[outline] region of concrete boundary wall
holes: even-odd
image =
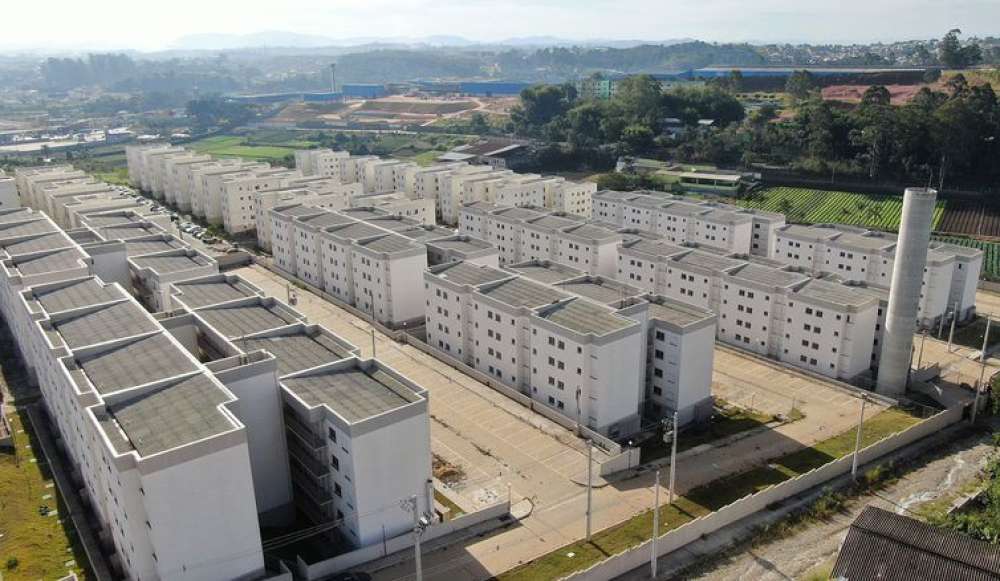
[[[806,473],[745,497],[707,515],[685,524],[660,536],[658,540],[657,553],[662,556],[683,548],[694,541],[765,509],[770,505],[812,489],[849,472],[852,465],[852,455],[847,455]],[[888,454],[960,421],[965,410],[961,407],[956,407],[937,414],[907,429],[884,438],[860,451],[859,465],[873,462]],[[614,578],[649,563],[651,553],[650,540],[598,563],[585,570],[567,576],[562,579],[577,581],[601,581]]]
[[[326,560],[311,564],[306,563],[300,556],[296,558],[297,577],[309,581],[316,581],[351,568],[412,548],[414,544],[412,533],[406,533],[376,544],[370,545]],[[510,514],[510,504],[506,501],[502,501],[476,512],[464,515],[446,522],[433,524],[427,528],[421,538],[421,542],[426,543],[473,526],[495,520],[498,527],[505,523],[499,519]]]

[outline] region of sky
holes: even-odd
[[[129,48],[148,51],[168,48],[177,37],[204,33],[245,34],[267,31],[285,31],[339,38],[457,36],[479,41],[495,41],[513,37],[550,36],[572,39],[632,39],[659,40],[685,38],[718,41],[844,43],[938,38],[950,28],[960,28],[967,35],[1000,35],[1000,0],[287,0],[278,2],[255,0],[173,0],[155,5],[137,0],[15,0],[4,3],[1,48]]]

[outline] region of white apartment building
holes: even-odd
[[[80,170],[76,170],[68,165],[60,165],[56,166],[50,166],[23,168],[15,169],[15,184],[21,199],[21,205],[38,208],[42,198],[40,194],[41,189],[57,182],[68,183],[95,183],[96,181]]]
[[[431,199],[409,198],[405,195],[400,193],[390,193],[386,194],[373,194],[354,197],[350,200],[352,207],[363,207],[376,208],[383,211],[388,215],[410,218],[424,225],[436,225],[436,218],[435,201]]]
[[[269,165],[261,163],[251,163],[240,160],[225,160],[215,162],[209,167],[201,167],[191,172],[190,178],[191,184],[191,213],[200,218],[218,223],[221,215],[221,182],[228,176],[256,170],[264,171],[270,169]]]
[[[427,391],[377,360],[350,358],[282,377],[281,381],[289,416],[288,430],[297,436],[289,438],[298,495],[308,497],[321,509],[312,511],[317,522],[342,521],[344,536],[356,547],[372,545],[412,530],[413,516],[400,502],[416,495],[418,514],[432,514],[434,504],[431,481],[430,426]]]
[[[597,183],[585,182],[571,182],[559,177],[549,179],[545,185],[545,194],[543,206],[554,211],[578,215],[588,219],[592,218],[593,208],[593,196],[597,191]]]
[[[341,161],[351,157],[350,153],[345,151],[336,151],[329,149],[313,149],[311,150],[298,150],[294,152],[296,169],[306,176],[318,176],[341,179]]]
[[[159,158],[166,156],[173,156],[187,153],[184,148],[167,144],[154,144],[152,145],[144,145],[126,146],[126,155],[128,164],[130,180],[133,186],[145,192],[151,193],[159,199],[164,197],[162,187],[163,180],[162,167],[159,163]],[[154,187],[159,189],[159,192],[154,191]]]
[[[253,229],[256,224],[255,208],[254,206],[257,192],[280,189],[289,185],[289,179],[300,177],[300,173],[282,168],[272,168],[268,167],[232,174],[226,174],[208,181],[208,204],[206,208],[206,221],[215,224],[222,224],[228,233],[238,233]]]
[[[295,187],[257,193],[255,197],[255,228],[259,247],[266,251],[271,251],[271,226],[272,218],[269,211],[275,207],[292,205],[294,204],[328,210],[339,210],[349,207],[352,192],[345,191],[343,195],[335,193],[331,194],[317,194],[312,189]],[[349,188],[352,186],[343,186]]]
[[[21,202],[17,190],[15,177],[7,174],[0,168],[0,210],[6,210],[21,207]]]
[[[411,322],[421,322],[423,317],[423,298],[418,286],[414,288],[414,281],[418,281],[427,267],[427,252],[424,246],[396,234],[387,235],[356,241],[352,248],[353,290],[355,306],[360,310],[371,314],[374,319],[390,327]],[[339,231],[335,230],[331,234],[335,235]],[[350,228],[344,226],[340,231]]]
[[[643,369],[631,360],[643,350],[644,338],[640,323],[617,314],[610,308],[559,291],[549,286],[488,267],[463,263],[451,263],[430,269],[425,275],[425,307],[428,343],[464,361],[471,366],[505,384],[512,386],[554,410],[612,438],[628,435],[638,428],[639,409],[644,396]]]
[[[895,258],[896,235],[840,225],[809,226],[789,225],[777,230],[773,259],[802,268],[814,274],[834,274],[846,281],[885,287],[890,285]],[[959,320],[966,320],[975,314],[975,291],[982,266],[982,254],[979,250],[932,242],[928,252],[919,310],[920,324],[925,327],[933,326],[952,309],[959,313]]]
[[[429,265],[437,265],[460,261],[475,264],[489,266],[495,268],[499,266],[499,253],[495,247],[483,240],[464,235],[455,235],[442,238],[435,238],[423,241],[427,247],[428,261]]]
[[[364,165],[362,179],[363,189],[366,194],[382,194],[405,191],[407,171],[417,167],[415,163],[392,159],[368,160]]]
[[[187,152],[188,155],[165,158],[163,169],[165,175],[162,177],[165,200],[167,204],[177,207],[181,206],[182,194],[185,190],[190,172],[192,168],[212,161],[212,156],[191,152]]]
[[[245,428],[229,408],[236,398],[117,285],[110,285],[95,277],[70,275],[32,286],[22,294],[13,320],[23,321],[16,327],[29,329],[15,336],[26,359],[35,363],[36,376],[46,408],[79,477],[102,534],[116,549],[111,564],[127,579],[172,579],[185,570],[185,578],[211,580],[222,578],[262,579],[265,573]],[[205,515],[222,515],[226,518],[209,518]]]
[[[182,280],[218,273],[218,265],[216,261],[200,252],[188,247],[159,253],[129,256],[128,265],[132,280],[132,291],[138,300],[154,312],[160,312],[170,308],[170,283]]]

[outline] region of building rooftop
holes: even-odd
[[[389,215],[380,215],[375,217],[365,219],[366,223],[380,227],[394,232],[408,229],[421,225],[420,221],[414,219],[401,216]]]
[[[177,380],[140,395],[107,406],[107,411],[115,426],[121,430],[120,440],[116,445],[120,452],[123,441],[142,456],[148,456],[223,433],[232,430],[235,426],[228,416],[219,409],[221,404],[231,401],[232,397],[204,374],[197,375]],[[106,430],[111,426],[105,423]]]
[[[906,581],[921,579],[936,579],[956,581],[984,581],[1000,578],[1000,548],[995,545],[868,505],[850,526],[831,574],[831,579]]]
[[[818,279],[812,279],[796,291],[794,295],[808,299],[814,299],[847,307],[862,307],[876,302],[870,293],[859,293],[856,288],[830,281]]]
[[[67,317],[54,320],[52,324],[54,331],[58,333],[69,348],[74,349],[89,345],[94,345],[117,339],[153,332],[159,328],[143,309],[133,302],[128,300],[114,303],[109,303],[80,314],[75,313]]]
[[[630,200],[641,195],[634,192],[626,192],[610,190],[602,190],[594,193],[594,198],[609,200],[621,201]]]
[[[892,238],[884,237],[876,235],[863,235],[851,233],[845,233],[830,242],[831,245],[864,251],[868,251],[887,250],[895,246],[896,240]]]
[[[621,248],[650,255],[664,258],[681,253],[690,252],[690,249],[663,241],[662,239],[654,239],[640,238],[624,246]]]
[[[826,240],[838,234],[837,230],[794,224],[789,224],[777,229],[778,235],[792,237],[801,240],[816,242]]]
[[[516,207],[502,207],[498,206],[493,215],[499,218],[516,221],[525,221],[545,216],[547,212],[542,212],[528,208]]]
[[[13,262],[16,269],[23,275],[32,275],[71,269],[79,266],[86,255],[73,246],[62,250],[57,250],[43,255],[26,258],[14,258]]]
[[[356,222],[351,224],[332,228],[327,231],[333,235],[342,239],[353,240],[363,239],[388,233],[384,229],[376,227],[364,222]]]
[[[230,281],[220,277],[211,280],[201,279],[174,283],[175,288],[180,292],[180,299],[189,307],[193,309],[251,297],[258,296],[258,292],[241,278]]]
[[[133,223],[142,221],[141,217],[131,213],[125,213],[123,214],[96,214],[88,215],[85,220],[89,226],[96,227],[101,227],[110,226],[118,224]]]
[[[704,214],[710,209],[703,206],[684,202],[672,202],[663,207],[663,211],[668,214],[672,215],[689,217]]]
[[[415,248],[421,248],[409,239],[395,234],[386,234],[388,235],[356,243],[360,246],[376,252],[392,253],[411,250]]]
[[[39,218],[18,222],[13,221],[5,223],[0,223],[0,239],[55,232],[58,229],[51,221]]]
[[[598,335],[603,335],[636,325],[636,322],[616,314],[609,308],[578,298],[573,300],[559,303],[539,310],[537,316],[579,333]]]
[[[559,289],[574,294],[586,297],[600,303],[610,305],[618,303],[624,299],[642,294],[642,290],[614,280],[588,276],[583,278],[561,282],[554,285]]]
[[[318,229],[353,223],[356,221],[352,218],[339,213],[329,212],[325,212],[321,214],[308,216],[299,219],[299,222]]]
[[[344,209],[340,211],[342,214],[358,220],[370,220],[372,219],[386,217],[385,213],[374,208],[362,207],[352,208]]]
[[[131,238],[163,233],[163,230],[156,226],[151,224],[136,223],[131,225],[114,226],[101,229],[101,232],[105,239],[109,240],[120,239],[125,240]]]
[[[35,287],[30,294],[48,313],[58,312],[112,301],[126,297],[122,291],[115,286],[101,283],[95,277],[91,277],[48,288]]]
[[[488,266],[459,261],[433,268],[431,272],[439,278],[450,281],[456,284],[476,286],[485,283],[497,281],[514,276],[509,273],[498,270]]]
[[[568,235],[582,238],[598,240],[613,238],[621,238],[622,235],[611,229],[606,227],[594,224],[584,224],[569,228],[564,232]]]
[[[180,254],[176,255],[160,255],[140,256],[131,259],[139,268],[149,268],[160,274],[178,272],[197,268],[210,265],[210,261],[199,254],[189,256],[185,254]]]
[[[583,221],[583,217],[575,217],[552,215],[546,215],[539,218],[530,220],[526,223],[525,227],[530,227],[542,230],[554,231],[576,225]]]
[[[519,277],[502,281],[494,285],[490,285],[480,289],[479,293],[511,306],[516,307],[527,307],[532,308],[550,304],[569,298],[571,296],[547,286],[525,278]]]
[[[66,235],[61,232],[54,232],[40,235],[29,238],[23,238],[10,242],[0,242],[0,248],[10,256],[68,247],[72,247],[72,242]]]
[[[546,261],[529,261],[531,262],[520,263],[508,266],[508,269],[518,273],[527,278],[537,281],[549,284],[563,281],[581,276],[586,273],[562,264]]]
[[[467,253],[477,253],[486,250],[495,250],[495,247],[486,241],[476,238],[464,236],[456,236],[448,238],[440,238],[427,241],[427,245],[446,250]]]
[[[109,349],[104,349],[92,354],[77,356],[76,363],[83,375],[87,377],[100,394],[112,393],[128,387],[141,385],[193,372],[198,369],[191,357],[187,352],[179,348],[166,336],[165,331],[154,335],[136,339]]]
[[[130,256],[136,256],[173,250],[182,249],[186,247],[183,243],[171,238],[166,239],[144,240],[134,240],[125,242],[127,254]]]
[[[279,377],[351,357],[353,352],[329,335],[322,333],[311,335],[303,331],[295,334],[264,337],[250,337],[238,340],[237,345],[246,352],[261,350],[269,351],[277,360]]]
[[[646,297],[649,302],[649,318],[682,327],[708,320],[715,320],[716,315],[710,311],[702,309],[663,297]]]
[[[350,367],[324,370],[293,378],[285,378],[282,382],[286,388],[310,406],[327,406],[351,424],[389,412],[420,400],[418,395],[386,372],[376,367],[370,370],[363,369],[356,363]]]
[[[196,312],[210,325],[228,338],[233,338],[286,326],[297,322],[293,315],[277,305],[265,306],[259,302],[251,305],[215,306],[201,309]]]
[[[944,243],[937,243],[933,241],[931,243],[931,248],[943,253],[951,253],[961,257],[970,258],[974,258],[982,256],[983,252],[981,249],[954,244]]]
[[[14,208],[6,211],[0,211],[0,224],[4,224],[14,222],[19,222],[38,217],[30,208]]]
[[[319,213],[330,213],[327,211],[320,208],[310,206],[296,205],[278,207],[271,210],[271,211],[284,216],[293,217],[307,216]]]
[[[719,255],[714,253],[701,250],[693,250],[685,254],[671,258],[672,262],[683,265],[696,266],[716,272],[727,270],[747,263],[743,260]]]
[[[75,242],[79,244],[86,244],[96,242],[102,242],[104,239],[90,228],[82,228],[74,230],[68,231],[65,233]]]
[[[663,197],[647,195],[638,195],[638,196],[627,201],[627,205],[631,207],[646,208],[660,208],[672,202],[669,197]]]
[[[807,281],[811,278],[803,274],[753,263],[747,263],[746,265],[732,272],[730,276],[736,280],[753,283],[770,287],[783,288]]]
[[[454,236],[454,231],[450,229],[438,226],[420,226],[397,231],[396,233],[400,235],[416,241],[424,242],[437,239],[444,237]]]

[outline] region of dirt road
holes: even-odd
[[[810,526],[787,538],[763,545],[739,548],[727,556],[713,558],[709,569],[703,568],[682,577],[686,579],[719,580],[781,580],[798,579],[816,567],[834,561],[850,524],[866,506],[871,505],[910,516],[921,504],[952,495],[965,484],[976,477],[994,449],[988,435],[978,435],[955,442],[928,453],[924,462],[903,476],[897,483],[875,494],[864,496],[850,502],[845,510],[828,521]]]

